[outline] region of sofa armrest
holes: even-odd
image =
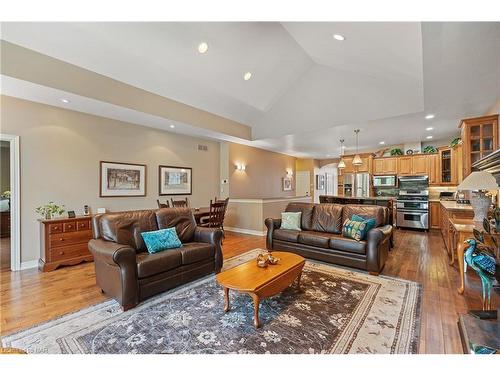
[[[208,243],[213,245],[215,249],[215,272],[219,273],[223,265],[222,243],[222,239],[223,233],[221,229],[217,228],[208,228],[197,226],[195,230],[194,237],[194,242],[201,242]]]
[[[272,250],[273,248],[273,233],[274,229],[276,229],[280,228],[281,224],[281,219],[266,218],[265,223],[267,229],[266,246],[268,250]]]
[[[382,269],[385,263],[387,257],[388,251],[390,245],[389,243],[392,233],[393,227],[390,225],[385,225],[380,227],[374,228],[369,231],[367,237],[367,267],[368,271],[374,273],[378,274]]]
[[[95,267],[97,283],[101,289],[117,300],[122,306],[123,310],[127,310],[137,305],[139,301],[139,295],[136,254],[136,250],[129,246],[101,239],[91,239],[88,244],[89,249],[93,255]]]

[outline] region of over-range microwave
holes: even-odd
[[[396,187],[397,185],[397,179],[395,175],[387,175],[385,176],[374,176],[373,179],[373,186],[376,187]]]

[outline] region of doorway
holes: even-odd
[[[19,137],[5,134],[0,134],[0,271],[6,271],[11,270],[15,271],[21,269],[20,252],[20,186],[19,182],[20,178],[19,167]]]
[[[296,196],[309,196],[311,195],[310,190],[310,172],[308,171],[297,171],[296,174]]]

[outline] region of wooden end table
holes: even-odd
[[[305,262],[304,258],[296,254],[285,252],[272,252],[274,257],[280,258],[279,264],[274,265],[270,265],[266,268],[262,268],[258,267],[255,258],[240,265],[220,273],[215,276],[217,281],[224,289],[225,303],[224,312],[230,311],[229,296],[229,289],[235,291],[248,294],[252,297],[254,305],[254,327],[260,328],[259,313],[259,304],[262,299],[270,297],[279,293],[285,289],[297,279],[297,287],[300,288],[300,279]]]

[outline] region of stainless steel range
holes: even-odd
[[[422,229],[428,230],[429,226],[429,189],[428,176],[410,176],[406,177],[399,177],[399,192],[396,205],[397,209],[397,226],[402,227]]]

